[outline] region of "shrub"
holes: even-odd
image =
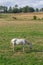
[[[37,18],[37,16],[33,16],[33,19],[36,20]]]
[[[18,19],[16,17],[12,17],[14,19]]]
[[[43,21],[43,18],[42,19]]]

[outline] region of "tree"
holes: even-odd
[[[26,6],[22,8],[22,12],[26,13],[29,12],[29,8],[30,7]]]
[[[16,4],[15,7],[16,8],[19,6]]]
[[[12,13],[12,7],[10,5],[8,12],[11,13]]]
[[[23,8],[19,8],[19,13],[23,12]]]
[[[34,8],[30,7],[29,8],[29,12],[34,12],[35,11]]]
[[[43,8],[42,8],[39,10],[43,12]]]
[[[13,13],[19,13],[19,9],[18,8],[14,8],[13,6]]]
[[[38,12],[39,12],[39,9],[37,7],[35,11]]]
[[[8,8],[6,7],[4,7],[4,13],[7,13],[8,12]]]
[[[20,12],[17,4],[16,4],[14,8],[13,6],[13,13],[19,13]]]
[[[34,12],[35,11],[34,8],[27,6],[26,6],[22,8],[22,11],[26,13],[29,12]]]

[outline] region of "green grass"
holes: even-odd
[[[24,20],[23,17],[21,21],[20,19],[16,20],[10,19],[13,15],[13,13],[11,17],[7,17],[11,15],[9,14],[10,15],[6,14],[0,14],[0,65],[43,65],[43,20],[38,21],[40,20],[31,20],[33,19],[29,20]],[[23,54],[22,50],[22,46],[21,45],[15,46],[15,52],[13,52],[13,50],[10,46],[10,42],[12,38],[24,38],[30,41],[30,43],[31,41],[33,46],[31,51],[28,47],[29,46],[25,46],[25,51]],[[21,16],[18,17],[18,15],[16,14],[14,15],[17,17],[19,18]]]
[[[19,54],[21,53],[17,54],[19,55],[12,53],[13,54],[8,53],[7,56],[5,52],[5,54],[0,56],[0,65],[26,65],[24,64],[28,65],[32,65],[30,64],[35,65],[33,64],[38,65],[43,65],[43,59],[42,61],[43,57],[43,55],[41,58],[40,56],[43,54],[39,52],[40,53],[35,52],[36,53],[32,52],[29,52],[31,53],[27,53],[21,54],[23,53]],[[9,56],[8,54],[9,54],[11,55]],[[40,55],[38,54],[42,54]]]

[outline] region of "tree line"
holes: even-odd
[[[23,7],[20,7],[19,9],[18,5],[16,5],[13,7],[10,6],[9,8],[5,6],[0,6],[0,14],[1,12],[6,13],[20,13],[24,12],[22,13],[34,12],[39,12],[43,11],[43,8],[39,9],[38,8],[34,9],[35,8],[27,6]]]

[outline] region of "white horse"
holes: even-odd
[[[27,40],[23,39],[21,39],[15,38],[11,40],[11,43],[13,47],[13,52],[14,50],[14,46],[19,44],[23,45],[23,53],[24,51],[24,45],[27,44],[28,44],[30,49],[32,49],[32,43],[28,42]]]

